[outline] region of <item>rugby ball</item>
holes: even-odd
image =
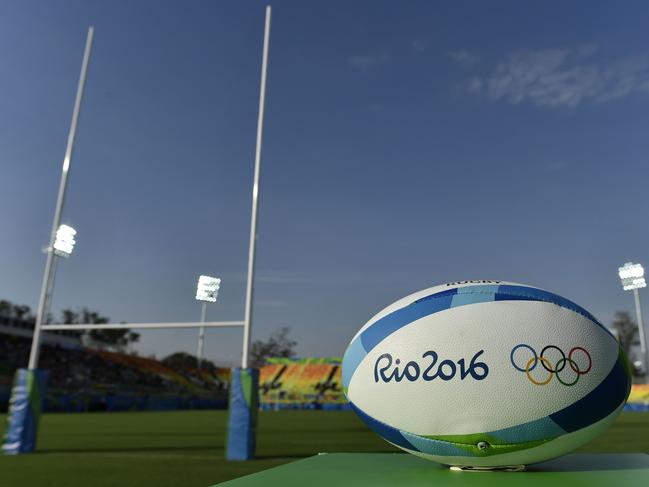
[[[626,359],[617,341],[601,323],[582,307],[556,294],[526,285],[494,280],[474,280],[450,283],[423,290],[401,299],[375,315],[353,338],[344,355],[342,378],[345,393],[352,407],[364,423],[389,442],[412,454],[451,466],[494,467],[531,464],[562,455],[589,441],[610,425],[621,411],[630,392],[631,380]]]

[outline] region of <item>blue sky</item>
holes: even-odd
[[[254,338],[264,337],[280,326],[291,326],[301,355],[341,355],[350,338],[376,311],[410,292],[448,281],[476,278],[512,280],[544,287],[574,300],[608,323],[616,310],[632,310],[632,296],[620,290],[616,267],[629,260],[647,263],[649,231],[645,222],[649,112],[649,5],[643,2],[602,5],[586,2],[527,4],[516,2],[322,2],[274,1],[259,226]],[[264,9],[263,2],[11,2],[0,3],[0,186],[0,297],[36,307],[44,260],[40,249],[47,242],[87,26],[94,24],[96,35],[63,221],[79,230],[74,257],[60,264],[53,308],[89,306],[118,321],[192,321],[201,315],[193,296],[199,273],[223,277],[220,301],[209,309],[209,320],[242,319]],[[176,350],[194,351],[197,331],[144,331],[139,350],[161,356]],[[210,330],[207,335],[206,356],[222,363],[239,361],[240,330]]]

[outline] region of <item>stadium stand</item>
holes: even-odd
[[[42,346],[41,367],[50,371],[45,410],[61,411],[167,409],[224,408],[227,404],[228,370],[171,370],[156,360],[125,354],[90,349],[79,346],[72,348],[47,343]],[[0,408],[6,409],[10,386],[15,369],[26,366],[31,339],[25,337],[0,333]]]
[[[634,384],[631,391],[630,395],[625,406],[625,410],[630,411],[649,411],[649,384]]]
[[[260,404],[263,409],[309,408],[316,409],[347,409],[348,405],[342,389],[341,372],[341,358],[328,358],[326,359],[271,359],[269,364],[260,370]]]

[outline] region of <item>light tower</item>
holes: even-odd
[[[60,257],[67,258],[70,256],[76,243],[75,237],[77,233],[75,229],[68,225],[63,224],[58,227],[56,234],[55,241],[53,245],[53,250],[56,255]]]
[[[636,313],[641,349],[642,359],[644,366],[644,373],[646,378],[649,372],[649,356],[647,352],[646,339],[644,329],[638,289],[646,287],[646,282],[644,276],[644,267],[640,264],[635,264],[628,262],[619,268],[619,275],[624,291],[632,290],[634,294]]]
[[[198,280],[196,294],[196,300],[201,301],[202,303],[201,316],[201,323],[205,323],[206,318],[207,304],[209,302],[216,302],[220,287],[221,279],[219,278],[204,275],[200,275]],[[197,365],[200,370],[203,356],[204,336],[204,332],[205,328],[202,325],[199,330],[199,336],[197,350]]]
[[[53,291],[58,258],[69,258],[73,251],[76,241],[75,237],[77,233],[75,229],[68,225],[62,224],[57,229],[54,242],[51,247],[46,247],[42,250],[46,253],[52,253],[51,269],[49,273],[41,318],[42,322],[47,322],[52,300]]]
[[[76,231],[67,225],[61,225],[61,221],[77,129],[95,28],[90,26],[88,30],[81,68],[62,168],[53,219],[46,252],[46,261],[41,286],[27,369],[21,368],[16,370],[10,403],[7,432],[2,447],[5,453],[15,454],[32,452],[35,448],[39,419],[42,405],[41,400],[46,396],[47,371],[38,369],[41,338],[41,331],[44,325],[54,280],[53,272],[58,256],[69,256],[74,246]]]

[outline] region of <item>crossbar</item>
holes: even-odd
[[[181,328],[199,328],[204,327],[208,328],[223,327],[236,327],[243,326],[244,321],[225,321],[221,322],[188,322],[166,323],[130,323],[108,324],[56,324],[44,325],[40,328],[44,331],[71,330],[114,329],[158,329]]]

